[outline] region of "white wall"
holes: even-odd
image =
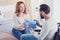
[[[50,17],[52,17],[53,12],[53,8],[54,4],[53,6],[54,1],[52,0],[44,0],[44,4],[47,4],[50,8]]]
[[[60,0],[47,0],[49,1],[45,0],[44,1],[44,3],[49,5],[51,10],[51,16],[57,24],[57,22],[60,22],[60,17],[59,19],[60,15]]]
[[[49,1],[45,0],[30,0],[30,9],[32,17],[32,19],[34,19],[40,16],[39,13],[39,6],[42,4],[46,4],[50,6],[51,12],[50,10],[50,15],[52,18],[53,8],[53,0],[47,0]],[[36,9],[37,6],[38,9]]]
[[[4,18],[12,19],[14,11],[15,11],[15,6],[13,5],[6,5],[4,6],[0,6],[0,10],[3,15],[3,19]]]
[[[56,22],[60,22],[60,0],[54,0],[54,8],[53,6],[54,9],[53,14],[53,18],[54,18]]]
[[[30,6],[31,16],[32,19],[37,19],[38,16],[39,18],[39,7],[41,3],[42,5],[43,1],[44,0],[29,0],[30,5],[29,3]],[[36,8],[37,6],[37,10]]]

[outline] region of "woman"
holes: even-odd
[[[18,2],[17,2],[16,6],[16,10],[14,16],[14,21],[15,25],[13,26],[15,26],[12,31],[13,35],[17,38],[19,39],[17,40],[20,40],[20,38],[22,34],[26,34],[28,30],[28,34],[29,32],[28,28],[27,30],[26,27],[26,26],[24,22],[28,19],[29,21],[30,19],[30,18],[28,14],[26,12],[26,8],[24,2],[20,1]]]

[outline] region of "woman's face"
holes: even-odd
[[[20,8],[20,12],[24,12],[25,8],[25,7],[23,3],[19,5]]]

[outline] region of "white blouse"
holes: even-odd
[[[22,27],[22,26],[25,21],[26,20],[30,20],[30,18],[29,14],[26,14],[22,16],[18,17],[17,18],[16,14],[14,14],[14,28],[20,30],[24,30],[26,28]]]

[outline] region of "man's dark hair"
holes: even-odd
[[[41,4],[40,7],[40,11],[44,11],[47,15],[50,11],[50,7],[46,4]]]

